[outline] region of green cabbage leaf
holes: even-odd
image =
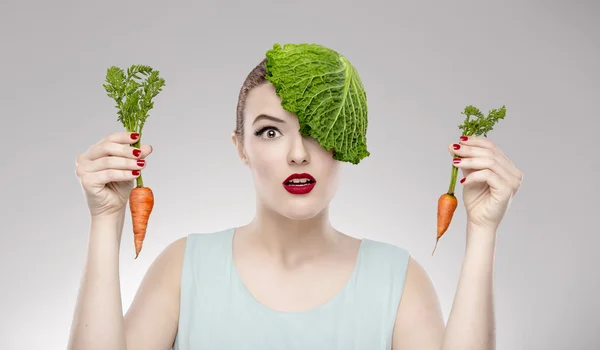
[[[315,139],[328,151],[333,150],[333,158],[340,161],[356,164],[370,155],[366,143],[366,135],[368,124],[368,113],[366,92],[358,72],[346,57],[331,49],[317,44],[274,44],[273,48],[266,53],[267,60],[266,65],[267,73],[266,77],[275,87],[277,95],[281,98],[282,107],[297,116],[300,126],[299,132]]]

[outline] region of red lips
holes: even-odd
[[[283,181],[283,185],[286,190],[290,193],[295,194],[306,194],[310,192],[315,187],[316,181],[313,176],[307,173],[303,173],[299,174],[293,174],[291,175]],[[300,183],[291,181],[294,179],[304,179],[309,180]]]

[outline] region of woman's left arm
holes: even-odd
[[[397,316],[393,337],[393,350],[494,350],[496,345],[493,288],[494,256],[497,230],[513,198],[520,186],[523,175],[501,151],[488,138],[472,137],[467,140],[463,140],[459,146],[449,145],[450,152],[461,157],[461,161],[456,166],[461,169],[465,178],[463,192],[463,199],[467,214],[467,244],[454,301],[449,316],[447,325],[445,325],[437,294],[427,274],[417,262],[411,258],[408,268],[405,285]]]

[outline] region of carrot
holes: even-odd
[[[146,65],[132,65],[126,72],[122,69],[114,66],[108,68],[106,76],[106,84],[103,85],[109,97],[115,100],[118,111],[118,119],[129,132],[137,132],[139,137],[132,147],[139,148],[141,144],[142,130],[150,111],[154,105],[152,99],[160,93],[165,85],[165,80],[159,77],[159,72]],[[136,179],[137,185],[131,191],[129,197],[129,203],[132,219],[135,253],[135,259],[139,257],[146,234],[150,215],[153,209],[155,201],[153,192],[149,187],[145,187],[140,173]],[[146,77],[143,81],[141,76]]]
[[[436,241],[432,255],[434,254],[438,243],[440,238],[442,237],[449,227],[458,204],[458,201],[455,195],[451,193],[445,193],[440,196],[438,200],[437,215],[437,236]]]
[[[487,138],[487,133],[491,131],[499,119],[504,119],[506,113],[506,109],[504,105],[500,108],[490,110],[486,118],[481,111],[472,105],[468,105],[461,114],[466,116],[464,123],[458,127],[462,130],[462,135],[469,136],[478,136],[483,135]],[[458,168],[452,164],[452,169],[450,185],[448,191],[440,196],[438,200],[437,211],[437,233],[436,240],[432,255],[435,253],[439,240],[447,231],[452,221],[456,209],[459,204],[454,192],[458,173]],[[473,115],[477,119],[470,120]],[[461,158],[460,156],[454,155],[454,157]]]
[[[132,217],[135,252],[135,259],[137,259],[142,248],[143,242],[145,238],[149,219],[151,213],[154,205],[154,196],[152,190],[147,187],[135,187],[130,193],[130,209]]]

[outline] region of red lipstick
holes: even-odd
[[[293,174],[283,181],[283,186],[289,193],[294,194],[306,194],[310,192],[315,187],[316,181],[312,175],[305,173],[300,174]]]

